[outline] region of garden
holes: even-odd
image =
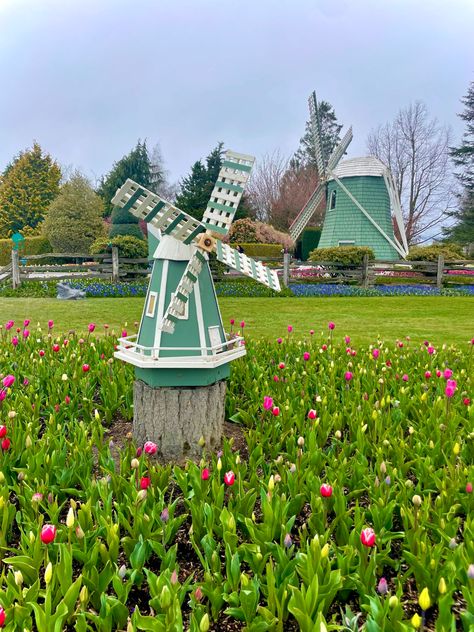
[[[338,318],[310,328],[288,320],[272,338],[263,339],[232,313],[247,342],[247,356],[233,363],[226,403],[225,440],[217,452],[202,445],[201,461],[165,465],[155,457],[160,448],[151,442],[135,446],[131,435],[133,370],[112,358],[117,335],[106,322],[90,322],[80,330],[67,331],[75,317],[45,320],[45,301],[41,318],[31,300],[31,319],[3,319],[0,334],[0,543],[2,559],[0,586],[0,625],[6,630],[49,632],[65,630],[233,631],[350,630],[472,630],[474,625],[474,470],[473,339],[444,327],[443,342],[386,335],[359,342]],[[470,298],[408,298],[404,300],[466,301]],[[241,309],[255,301],[241,299]]]

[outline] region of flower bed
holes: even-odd
[[[289,288],[295,296],[316,296],[320,297],[329,296],[406,296],[412,295],[419,296],[474,296],[474,285],[463,285],[440,289],[433,285],[412,284],[398,285],[392,284],[388,285],[378,284],[375,287],[363,288],[359,286],[343,284],[305,283],[290,283]]]
[[[474,625],[473,421],[472,382],[474,340],[461,347],[412,346],[410,341],[375,341],[371,347],[355,348],[332,322],[323,337],[307,331],[295,339],[291,326],[275,343],[248,341],[248,356],[234,363],[226,404],[227,415],[235,422],[233,436],[217,454],[204,448],[202,462],[184,467],[162,465],[155,458],[160,444],[135,445],[127,433],[131,426],[133,373],[131,367],[112,360],[115,338],[110,335],[96,337],[93,323],[84,335],[58,335],[54,322],[44,323],[41,330],[9,321],[0,330],[0,546],[4,569],[0,578],[0,625],[9,630],[176,630],[322,630],[345,624],[345,629],[410,630],[423,624],[428,631]]]

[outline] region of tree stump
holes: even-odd
[[[206,448],[212,450],[219,447],[223,431],[225,412],[226,381],[223,380],[208,386],[189,387],[185,388],[175,387],[152,387],[140,380],[135,380],[134,385],[134,404],[133,435],[138,444],[143,445],[147,440],[157,443],[159,455],[166,461],[179,461],[186,458],[201,459],[203,447],[199,445],[200,438],[204,438]]]

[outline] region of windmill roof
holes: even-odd
[[[369,156],[365,157],[359,157],[345,160],[340,162],[337,167],[333,171],[334,175],[341,179],[343,178],[357,176],[383,176],[388,170],[385,164],[383,163],[377,158],[373,156]],[[329,180],[333,179],[330,175]]]

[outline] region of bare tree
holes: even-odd
[[[450,129],[440,125],[435,118],[430,118],[426,106],[421,102],[417,102],[405,108],[401,109],[393,121],[379,127],[369,135],[367,142],[368,151],[390,167],[401,202],[407,238],[409,245],[420,241],[423,234],[446,219],[451,199],[452,183],[449,171],[449,157]]]
[[[283,176],[280,186],[279,194],[272,207],[271,216],[271,221],[272,225],[281,230],[287,230],[295,218],[305,205],[316,187],[318,177],[316,168],[311,164],[300,166],[291,162]],[[318,225],[322,223],[324,215],[324,204],[323,202],[313,215],[310,223]]]
[[[288,168],[289,162],[287,158],[283,157],[279,150],[275,150],[272,154],[265,154],[261,159],[257,161],[246,189],[246,199],[254,215],[257,220],[269,223],[271,222],[272,210],[280,195],[280,190],[284,176]]]

